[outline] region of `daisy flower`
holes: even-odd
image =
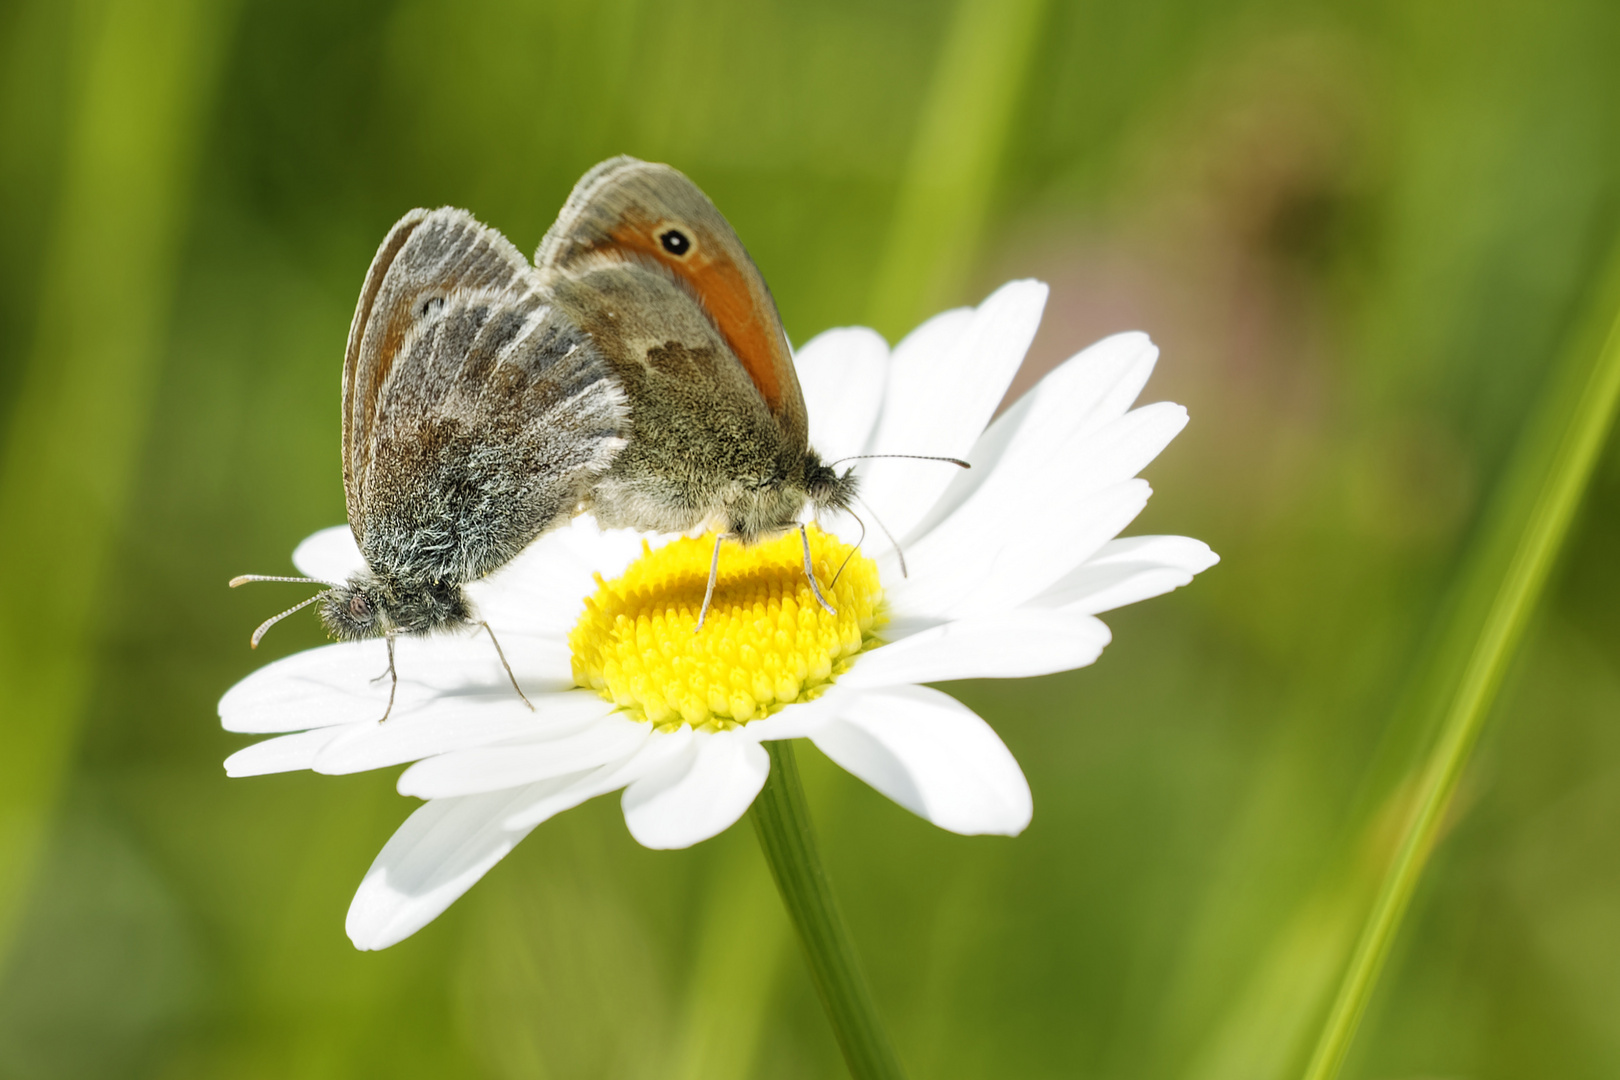
[[[398,639],[398,698],[384,723],[386,648],[381,640],[328,645],[279,660],[243,679],[219,703],[229,731],[270,736],[225,761],[231,777],[305,769],[334,775],[407,764],[397,790],[424,801],[385,845],[358,888],[345,927],[359,949],[391,946],[433,920],[541,822],[592,797],[620,790],[628,830],[649,848],[683,848],[718,834],[743,816],[767,779],[766,740],[808,738],[828,757],[907,809],[954,833],[1016,835],[1031,821],[1032,795],[1017,762],[987,723],[930,682],[1035,676],[1090,665],[1111,638],[1097,614],[1180,587],[1217,559],[1203,542],[1178,536],[1115,537],[1143,509],[1151,490],[1137,475],[1185,425],[1186,410],[1168,402],[1132,409],[1158,353],[1140,332],[1109,337],[1073,357],[991,422],[1036,330],[1047,294],[1040,282],[1008,283],[975,309],[952,310],[927,321],[892,350],[876,332],[858,327],[824,332],[796,354],[815,446],[826,460],[857,454],[950,454],[970,461],[971,470],[897,457],[860,462],[862,498],[900,547],[871,534],[843,515],[809,530],[819,581],[832,584],[829,613],[809,593],[798,535],[751,547],[723,546],[718,585],[702,631],[694,632],[708,575],[711,540],[601,531],[587,515],[548,535],[467,592],[499,637],[534,712],[517,697],[484,634]],[[347,526],[317,532],[297,548],[292,561],[311,578],[342,580],[364,565]]]

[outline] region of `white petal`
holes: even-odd
[[[658,849],[685,848],[723,832],[743,815],[764,783],[769,767],[769,757],[757,741],[740,730],[697,734],[689,751],[626,788],[622,806],[631,836],[646,847]]]
[[[1000,288],[969,315],[951,311],[924,324],[894,350],[883,410],[869,452],[963,457],[967,455],[994,413],[1033,338],[1047,297],[1047,286],[1035,281],[1014,281]],[[891,459],[864,462],[861,470],[863,498],[894,535],[904,538],[923,517],[960,470],[940,463]]]
[[[345,929],[357,949],[382,949],[411,935],[441,913],[509,852],[531,829],[507,829],[502,822],[516,810],[550,793],[550,788],[567,786],[560,781],[518,790],[428,802],[411,815],[385,845],[366,874],[349,908]]]
[[[263,740],[233,754],[226,759],[224,767],[228,777],[242,777],[308,769],[324,747],[348,729],[344,726],[338,725]]]
[[[1029,787],[1015,759],[991,728],[965,706],[937,690],[913,686],[856,694],[844,708],[842,718],[813,737],[815,744],[834,761],[904,807],[943,828],[959,833],[1015,835],[1027,827],[1033,810]]]
[[[1177,536],[1147,536],[1113,540],[1101,548],[1095,556],[1063,577],[1031,602],[1033,606],[1096,614],[1165,593],[1190,582],[1194,576],[1218,562],[1218,556],[1199,540]]]
[[[959,514],[927,536],[908,554],[912,575],[888,588],[888,599],[896,616],[954,618],[1004,611],[1020,606],[1085,561],[1140,513],[1152,491],[1144,480],[1132,479],[1080,499],[1052,498],[1014,518]]]
[[[912,538],[920,537],[960,507],[971,494],[997,478],[997,483],[1006,481],[1005,466],[1015,478],[1018,471],[1052,458],[1060,446],[1074,438],[1087,436],[1124,415],[1152,372],[1159,351],[1144,333],[1132,332],[1107,337],[1070,358],[1051,372],[992,423],[967,456],[972,468],[954,473],[950,485],[925,518],[911,531]]]
[[[1043,450],[1040,457],[1012,450],[1006,454],[994,479],[968,496],[950,518],[933,528],[939,534],[962,526],[974,533],[981,532],[972,522],[1027,520],[1033,507],[1042,507],[1057,499],[1074,501],[1130,479],[1150,463],[1187,424],[1186,409],[1173,403],[1158,403],[1133,411],[1096,430]],[[1035,520],[1030,527],[1044,527],[1044,522]]]
[[[303,540],[295,549],[291,559],[300,572],[317,580],[340,583],[346,581],[349,576],[366,568],[366,563],[357,546],[351,529],[347,524],[320,530]]]
[[[397,785],[401,794],[434,799],[507,789],[567,774],[584,773],[632,754],[649,735],[652,726],[615,713],[553,738],[452,751],[419,761],[402,774]]]
[[[1057,446],[1044,460],[1009,452],[994,480],[971,494],[950,518],[936,527],[928,538],[950,546],[949,532],[959,528],[974,536],[983,535],[982,522],[1029,521],[1032,509],[1060,500],[1072,503],[1130,479],[1155,458],[1184,427],[1188,418],[1183,406],[1161,403],[1138,409],[1092,433]],[[1030,522],[1030,528],[1050,528],[1048,521],[1038,517]],[[916,550],[924,551],[924,541],[917,542]]]
[[[346,728],[314,757],[309,767],[324,774],[346,774],[415,761],[454,750],[464,750],[498,743],[529,742],[571,735],[608,716],[615,706],[584,690],[533,696],[535,711],[515,710],[462,709],[456,712],[429,711],[402,715],[381,723],[358,724]]]
[[[244,733],[272,733],[380,719],[387,708],[390,685],[386,644],[378,640],[326,646],[289,656],[256,671],[232,687],[220,701],[219,712],[225,729]],[[496,709],[519,715],[529,712],[513,690],[488,636],[478,635],[441,635],[428,638],[404,637],[396,642],[397,691],[391,719],[424,712],[440,717],[464,715],[467,710]],[[565,690],[571,685],[564,653],[560,660],[555,643],[512,634],[501,638],[514,672],[526,692],[537,694]]]
[[[672,731],[653,731],[629,757],[603,766],[583,776],[567,789],[530,805],[506,820],[508,828],[529,827],[588,798],[622,788],[687,753],[695,736],[689,727],[683,726]]]
[[[829,688],[816,700],[789,705],[773,715],[749,722],[746,730],[755,741],[770,741],[806,737],[812,734],[836,715],[836,706],[843,678]]]
[[[863,452],[878,417],[887,376],[889,348],[882,336],[864,326],[829,330],[817,336],[800,349],[794,359],[808,415],[810,443],[824,462]]]
[[[480,617],[489,620],[504,637],[510,627],[562,639],[577,621],[585,598],[596,590],[594,575],[598,572],[609,578],[621,573],[642,551],[644,535],[630,530],[601,530],[592,516],[583,515],[539,538],[507,564],[484,579],[468,584],[467,591]]]
[[[1075,435],[1053,449],[1048,457],[1031,456],[1020,462],[1007,461],[1008,471],[989,487],[1015,491],[1020,487],[1029,495],[1043,495],[1055,490],[1070,494],[1085,494],[1133,477],[1154,460],[1185,427],[1189,418],[1184,407],[1174,403],[1162,402],[1138,408],[1102,426]]]
[[[246,733],[276,733],[376,719],[386,705],[387,683],[379,699],[370,678],[386,667],[386,650],[381,642],[334,644],[294,654],[259,669],[232,686],[219,701],[218,711],[225,730]]]
[[[1179,568],[1196,574],[1219,562],[1219,557],[1203,542],[1192,538],[1170,535],[1148,535],[1116,539],[1103,546],[1089,561],[1088,565],[1098,565],[1152,562]]]
[[[1107,627],[1091,615],[1068,611],[1038,611],[1026,609],[946,623],[859,656],[852,670],[838,680],[838,687],[877,687],[972,678],[1022,678],[1073,669],[1093,663],[1112,637]]]
[[[993,433],[1015,428],[1025,451],[1037,457],[1074,435],[1086,435],[1125,415],[1149,379],[1159,354],[1157,346],[1142,332],[1127,332],[1107,337],[1069,358],[1048,374],[990,427]],[[996,454],[986,453],[980,460],[989,471],[999,463]],[[1004,448],[1015,445],[1014,438],[997,439]]]
[[[1027,424],[1020,429],[991,481],[961,496],[952,514],[941,523],[926,522],[929,532],[907,548],[915,580],[901,583],[895,594],[895,608],[913,614],[958,615],[1018,605],[1063,576],[1126,525],[1140,509],[1127,479],[1151,461],[1186,424],[1186,412],[1179,404],[1152,404],[1056,442],[1057,428]],[[983,566],[995,567],[979,587],[970,584]],[[1021,532],[1008,534],[1008,522],[1029,522]],[[955,576],[955,581],[940,576],[943,567]],[[969,603],[966,599],[977,587],[978,595]]]

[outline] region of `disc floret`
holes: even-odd
[[[725,730],[771,714],[791,703],[812,700],[845,671],[860,652],[876,644],[875,632],[882,622],[882,589],[875,563],[851,547],[811,526],[808,534],[815,573],[836,614],[818,604],[804,575],[802,546],[797,532],[747,547],[727,543],[722,550],[719,579],[701,630],[697,626],[709,573],[714,536],[680,539],[655,550],[644,544],[642,556],[614,581],[596,575],[597,589],[569,637],[574,682],[611,701],[630,714],[667,730],[687,724],[697,729]]]

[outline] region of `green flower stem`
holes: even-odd
[[[819,857],[792,745],[788,740],[763,743],[770,757],[770,771],[764,787],[752,805],[751,815],[763,852],[803,947],[813,980],[854,1080],[891,1080],[904,1074],[881,1023],[854,948]]]
[[[1439,734],[1417,778],[1416,807],[1383,880],[1307,1070],[1305,1080],[1332,1080],[1338,1073],[1446,816],[1458,783],[1509,664],[1538,601],[1613,422],[1620,391],[1620,319],[1610,319],[1620,288],[1620,262],[1618,258],[1599,295],[1600,307],[1576,342],[1517,449],[1495,516],[1461,581],[1461,599],[1445,629],[1442,649],[1421,680],[1440,721]],[[1445,662],[1452,655],[1462,661],[1454,666]]]

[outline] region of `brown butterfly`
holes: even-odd
[[[502,566],[542,533],[589,509],[603,526],[681,532],[708,525],[746,544],[802,526],[803,513],[848,509],[857,485],[850,471],[838,474],[809,447],[806,410],[779,314],[762,277],[727,221],[693,182],[671,167],[619,156],[590,170],[576,186],[531,266],[509,242],[459,209],[414,210],[392,228],[369,269],[349,335],[343,387],[343,467],[349,522],[368,568],[259,626],[253,644],[278,620],[317,600],[325,627],[338,639],[387,638],[391,671],[395,636],[481,626],[462,587]],[[805,573],[825,607],[805,540]],[[711,596],[720,552],[718,539],[708,585]],[[234,580],[305,580],[248,575]]]

